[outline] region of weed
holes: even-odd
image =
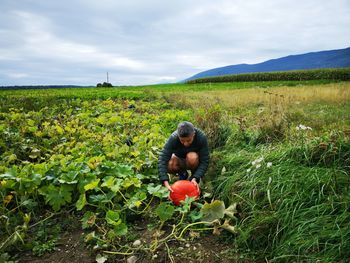
[[[224,146],[231,132],[227,119],[225,119],[225,112],[222,107],[217,104],[215,105],[206,105],[206,107],[200,108],[195,109],[194,118],[197,125],[203,129],[208,139],[210,149],[213,149]]]
[[[33,249],[32,247],[33,254],[37,256],[41,256],[48,252],[50,252],[54,251],[56,246],[57,240],[55,239],[51,240],[49,240],[44,243],[36,242],[33,243]]]

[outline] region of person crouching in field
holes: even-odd
[[[190,180],[195,186],[199,188],[198,184],[207,170],[209,162],[209,152],[207,138],[203,131],[198,128],[194,127],[192,123],[185,121],[178,124],[177,130],[173,132],[167,141],[159,157],[158,164],[159,179],[169,191],[173,191],[169,183],[169,178],[168,173],[175,174],[179,177],[179,180]],[[187,170],[191,170],[191,175],[188,174]]]

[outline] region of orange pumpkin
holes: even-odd
[[[173,190],[173,192],[170,192],[169,197],[172,202],[177,206],[180,205],[180,201],[185,200],[187,196],[188,197],[193,197],[198,198],[200,193],[199,190],[194,184],[187,180],[179,180],[174,183],[171,187]]]

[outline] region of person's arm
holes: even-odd
[[[207,170],[209,163],[209,149],[207,139],[206,137],[202,132],[200,140],[201,147],[199,153],[199,164],[191,179],[192,182],[194,178],[195,179],[196,179],[198,183],[200,180],[204,175]]]
[[[173,149],[174,141],[173,134],[168,140],[165,145],[159,156],[158,163],[158,172],[160,181],[169,189],[165,184],[166,181],[168,184],[169,178],[167,171],[168,173],[168,163],[171,157]]]

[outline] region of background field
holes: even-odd
[[[177,84],[131,87],[0,91],[0,154],[0,207],[1,217],[0,251],[3,260],[27,260],[27,252],[39,256],[58,249],[66,234],[83,231],[87,251],[91,251],[85,262],[90,262],[97,257],[117,262],[135,256],[143,262],[177,262],[181,260],[205,262],[347,262],[350,258],[350,230],[348,226],[350,219],[350,113],[350,82],[316,81],[289,81],[183,84]],[[201,187],[203,196],[200,200],[176,209],[167,201],[166,193],[157,180],[157,156],[167,138],[181,120],[189,120],[207,133],[211,151],[211,163]],[[208,218],[208,210],[218,221],[217,225],[200,223]],[[140,247],[133,244],[134,240],[141,240]],[[225,203],[215,203],[211,200],[220,200]],[[212,206],[202,206],[206,202]]]

